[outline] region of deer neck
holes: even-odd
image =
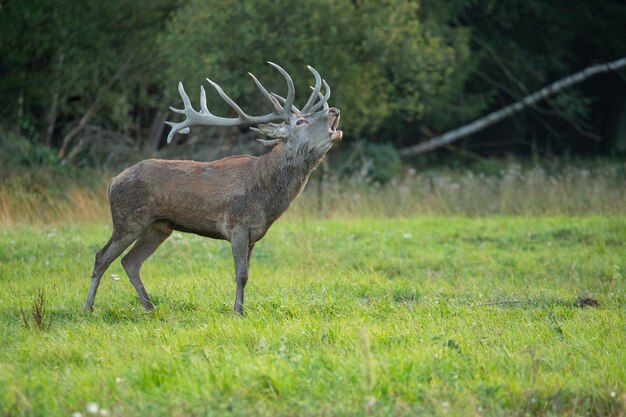
[[[297,146],[290,146],[290,144],[280,143],[273,148],[270,152],[260,157],[259,162],[260,174],[257,179],[260,188],[265,190],[272,198],[272,203],[282,213],[304,188],[312,171],[316,168],[326,152],[314,149],[305,144]]]

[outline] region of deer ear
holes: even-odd
[[[257,126],[259,127],[253,130],[263,133],[266,136],[272,138],[280,139],[281,138],[287,138],[289,133],[287,125],[284,123],[279,124],[271,123],[266,124],[262,124]]]

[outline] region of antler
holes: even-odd
[[[200,89],[200,112],[196,111],[191,104],[189,97],[185,91],[181,81],[178,85],[178,90],[183,101],[184,109],[169,108],[174,112],[185,115],[186,119],[180,123],[168,122],[164,122],[172,127],[167,139],[167,143],[170,143],[175,133],[185,134],[189,133],[189,127],[197,125],[220,126],[234,126],[262,124],[277,121],[287,121],[291,113],[293,104],[295,97],[295,90],[293,82],[288,73],[281,67],[271,62],[267,62],[272,66],[278,70],[286,80],[288,87],[288,94],[285,100],[285,105],[281,106],[277,99],[267,91],[254,75],[249,73],[264,96],[274,108],[273,112],[262,116],[251,116],[245,113],[223,90],[218,84],[207,78],[207,80],[215,89],[224,101],[235,111],[238,116],[234,118],[222,117],[214,115],[208,110],[205,90],[202,85]]]
[[[330,88],[315,69],[310,66],[307,67],[314,75],[316,82],[311,95],[301,112],[294,104],[295,92],[293,81],[287,72],[281,67],[269,61],[267,62],[280,72],[286,80],[288,88],[287,99],[277,94],[269,92],[251,72],[249,74],[263,95],[273,108],[273,112],[262,116],[251,116],[245,113],[223,90],[218,84],[207,78],[207,80],[215,89],[222,98],[238,115],[234,118],[222,117],[214,115],[207,109],[206,93],[204,87],[200,87],[200,112],[196,111],[191,104],[190,100],[184,89],[182,82],[178,83],[178,89],[184,105],[184,109],[169,108],[174,112],[185,115],[186,119],[180,123],[164,122],[172,127],[166,142],[170,143],[175,133],[189,134],[189,127],[197,125],[218,126],[235,126],[263,124],[276,121],[288,121],[292,112],[305,114],[317,111],[322,107],[325,109],[329,108],[327,102],[330,96]],[[322,83],[326,94],[321,94]]]
[[[302,114],[310,113],[314,112],[318,110],[323,106],[325,110],[329,107],[326,103],[330,97],[331,90],[326,81],[322,79],[319,73],[311,66],[307,66],[308,68],[313,74],[316,80],[315,87],[312,87],[313,91],[306,104],[302,109]],[[324,85],[325,93],[324,95],[321,95],[321,88],[322,84]],[[319,97],[321,98],[319,102],[315,103],[315,100]]]
[[[313,73],[316,80],[315,87],[310,87],[313,91],[307,102],[301,111],[296,107],[292,105],[292,109],[295,113],[304,114],[312,113],[318,110],[322,107],[326,111],[329,107],[327,102],[330,97],[331,91],[325,80],[322,80],[318,72],[312,66],[307,66],[309,70]],[[286,104],[286,99],[275,93],[270,93],[281,102]],[[323,83],[325,90],[325,95],[321,95],[321,87]],[[316,98],[320,98],[319,102],[315,103]]]

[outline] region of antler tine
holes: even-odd
[[[185,134],[189,134],[191,128],[187,127],[182,128],[180,127],[176,127],[178,124],[171,122],[165,121],[165,125],[166,124],[172,128],[167,138],[167,144],[170,144],[172,140],[175,133]]]
[[[328,110],[329,108],[329,106],[327,102],[324,102],[323,104],[323,108],[324,110]],[[318,93],[318,97],[323,99],[325,97],[320,93],[322,92]],[[312,89],[313,89],[313,87],[309,87]]]
[[[295,89],[293,81],[287,72],[283,68],[276,64],[272,62],[268,61],[268,63],[280,72],[286,80],[288,88],[288,92],[283,110],[287,114],[291,112],[292,105],[294,104],[295,96]]]
[[[249,119],[249,117],[223,90],[219,85],[208,78],[205,79],[213,86],[220,96],[237,114],[241,118],[245,121]]]
[[[322,107],[327,110],[328,106],[327,102],[330,97],[331,93],[330,87],[329,86],[325,80],[322,80],[323,86],[324,84],[325,93],[321,100],[314,105],[312,107],[309,111],[314,112],[318,110]],[[321,93],[317,93],[320,95],[321,97]]]
[[[278,102],[265,88],[260,82],[251,72],[248,73],[254,81],[257,86],[264,96],[272,105],[277,112],[283,112],[284,110],[283,108]]]
[[[190,130],[189,129],[189,119],[187,119],[182,122],[178,123],[168,122],[166,121],[165,123],[172,127],[172,128],[168,135],[167,140],[167,144],[171,143],[172,140],[175,133],[188,134]],[[173,112],[181,114],[187,114],[188,110],[192,109],[190,100],[184,89],[182,82],[178,82],[178,90],[181,97],[183,101],[184,109],[178,109],[170,106],[170,108]]]
[[[270,94],[284,104],[286,103],[286,99],[279,95],[275,93],[270,93]],[[291,108],[292,112],[297,113],[303,113],[294,105],[292,105]]]
[[[315,78],[315,86],[311,95],[302,110],[303,113],[306,113],[310,111],[312,107],[320,92],[322,84],[321,75],[312,67],[307,64],[308,69],[312,72]]]
[[[206,92],[203,86],[201,84],[200,89],[200,99],[201,113],[207,114],[211,114],[209,110],[208,111],[207,103]]]

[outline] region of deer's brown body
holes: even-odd
[[[151,159],[143,161],[125,170],[113,179],[109,188],[109,196],[113,226],[112,236],[105,246],[97,253],[85,310],[92,310],[100,278],[109,265],[134,241],[134,247],[122,258],[122,263],[144,307],[151,310],[153,306],[140,278],[139,270],[144,261],[176,230],[231,241],[236,273],[237,287],[234,310],[241,314],[250,258],[255,243],[263,237],[274,221],[278,219],[304,187],[311,172],[336,140],[341,139],[342,133],[338,130],[339,110],[327,106],[329,91],[326,82],[327,94],[319,103],[314,103],[321,86],[319,75],[311,68],[316,77],[316,88],[302,112],[293,106],[293,85],[282,69],[278,67],[288,81],[290,90],[287,100],[268,93],[255,81],[275,107],[275,112],[264,117],[268,120],[284,120],[281,125],[256,123],[261,132],[276,139],[267,142],[275,146],[265,155],[258,157],[241,155],[210,162],[174,161]],[[194,112],[181,87],[187,120],[174,125],[172,132],[181,131],[194,124],[231,125],[233,119],[215,117],[207,111],[203,91],[202,112]],[[238,122],[251,124],[248,116],[229,102],[239,115]],[[287,103],[281,108],[274,96]],[[216,86],[223,99],[231,100]],[[323,109],[316,112],[310,111],[323,104]],[[197,119],[207,117],[207,121]]]
[[[244,227],[249,231],[250,242],[254,243],[263,237],[273,222],[281,216],[302,189],[316,164],[316,160],[297,161],[287,155],[284,144],[279,144],[268,153],[260,157],[248,156],[235,156],[212,162],[149,160],[143,161],[127,169],[113,179],[109,191],[114,228],[128,231],[141,230],[155,223],[161,230],[176,230],[229,241],[235,228]]]

